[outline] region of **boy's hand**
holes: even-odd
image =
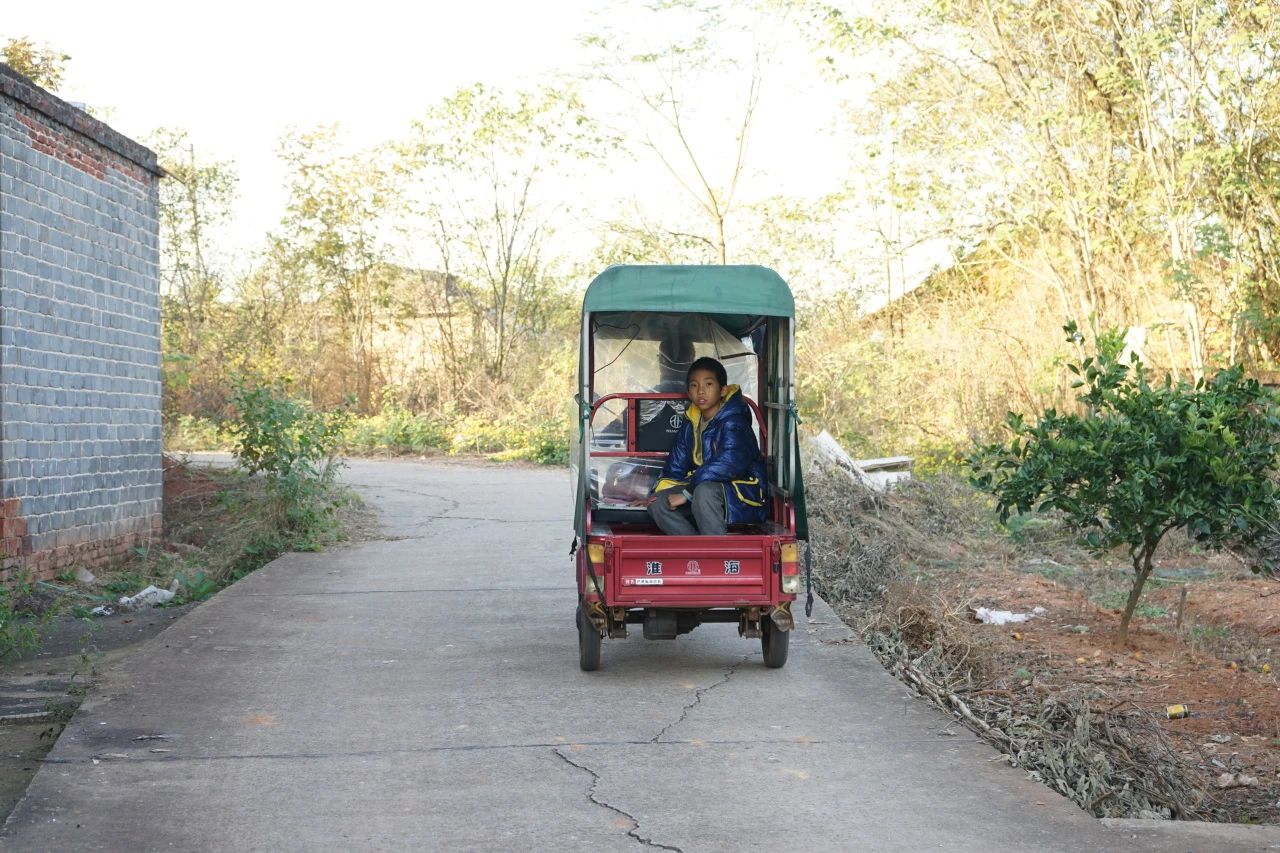
[[[668,503],[670,508],[674,509],[688,502],[683,494],[679,492],[672,492],[667,494]]]

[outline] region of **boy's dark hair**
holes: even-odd
[[[716,359],[709,357],[701,357],[694,361],[689,368],[686,377],[686,385],[690,381],[693,372],[699,370],[704,370],[712,372],[718,383],[722,386],[727,385],[727,372],[723,365]]]

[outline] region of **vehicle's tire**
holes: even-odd
[[[579,648],[579,657],[580,669],[584,671],[594,671],[599,668],[601,660],[602,637],[587,618],[580,603],[577,610],[577,621]]]
[[[776,626],[771,618],[766,617],[761,620],[761,639],[763,656],[765,665],[770,668],[780,668],[784,666],[788,656],[790,632],[781,630]]]

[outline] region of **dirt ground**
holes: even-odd
[[[118,614],[89,622],[64,613],[53,618],[42,633],[42,648],[19,660],[0,666],[0,823],[4,820],[26,790],[39,765],[55,741],[62,723],[79,704],[82,687],[92,682],[96,673],[130,651],[135,645],[159,633],[197,605],[187,604],[127,614]]]
[[[995,663],[997,684],[1008,689],[1033,688],[1050,695],[1092,691],[1098,703],[1140,707],[1158,720],[1171,746],[1195,767],[1213,799],[1212,809],[1221,820],[1280,824],[1280,655],[1280,581],[1254,577],[1228,556],[1165,559],[1145,592],[1131,627],[1128,645],[1119,644],[1118,628],[1126,575],[1121,567],[1102,564],[1071,566],[1048,558],[1024,557],[1007,565],[959,567],[917,575],[915,582],[953,607],[971,610],[981,607],[1025,613],[1042,606],[1045,612],[1020,624],[1001,626],[975,623],[974,631]],[[1168,708],[1183,705],[1188,716],[1169,720]]]
[[[1165,538],[1131,624],[1129,644],[1120,644],[1117,631],[1134,575],[1125,553],[1098,556],[1084,548],[1078,534],[1051,515],[1029,514],[1000,523],[989,498],[977,492],[960,477],[944,475],[908,481],[889,493],[871,493],[843,476],[817,470],[809,483],[815,581],[843,617],[862,632],[887,668],[903,677],[904,654],[964,697],[987,706],[986,725],[1003,726],[1002,720],[1033,718],[1051,703],[1086,702],[1105,741],[1109,713],[1137,718],[1136,727],[1161,756],[1172,750],[1179,781],[1147,802],[1165,804],[1169,814],[1227,822],[1280,824],[1280,580],[1254,575],[1240,555],[1208,551],[1175,532]],[[1023,623],[1000,626],[981,623],[974,615],[978,607],[1025,613],[1045,609]],[[1110,742],[1098,744],[1118,773],[1110,782],[1123,785],[1124,765],[1154,767]],[[1099,816],[1140,817],[1119,796],[1090,808],[1102,776],[1093,775],[1098,786],[1081,805]],[[1174,790],[1192,793],[1193,802],[1165,800]],[[1180,704],[1188,713],[1171,719],[1167,709]]]

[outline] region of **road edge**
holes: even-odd
[[[1111,832],[1128,836],[1127,840],[1173,851],[1177,849],[1200,850],[1211,849],[1225,853],[1280,850],[1280,824],[1254,825],[1208,822],[1125,818],[1092,818]],[[824,643],[863,643],[858,635],[821,596],[815,592],[812,615],[806,622],[811,634]],[[1046,786],[1046,790],[1061,796],[1058,792]]]

